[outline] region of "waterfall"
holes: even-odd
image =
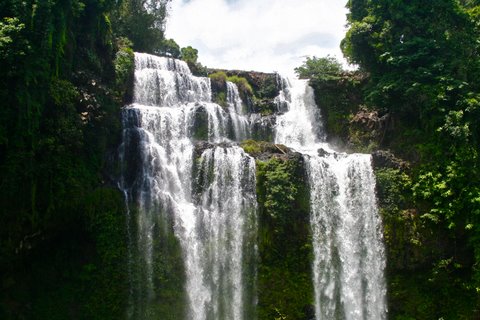
[[[256,207],[255,186],[255,164],[252,158],[246,156],[242,149],[238,147],[225,148],[221,147],[205,150],[200,158],[199,173],[197,179],[199,191],[199,205],[197,214],[199,232],[203,237],[197,240],[197,252],[203,254],[199,261],[194,264],[204,272],[203,279],[208,279],[204,284],[203,291],[196,294],[196,299],[204,299],[205,303],[195,303],[195,313],[200,320],[203,314],[208,314],[207,319],[246,319],[243,314],[244,298],[244,278],[249,276],[243,274],[244,256],[250,254],[254,251],[253,234],[255,227],[255,211]],[[187,283],[187,289],[194,290],[196,286]]]
[[[276,100],[279,111],[286,112],[278,117],[275,135],[275,142],[285,144],[304,154],[310,186],[310,220],[314,253],[313,269],[314,297],[316,320],[344,319],[351,320],[377,320],[386,319],[386,286],[384,277],[385,255],[382,239],[382,226],[375,200],[375,182],[371,166],[371,156],[361,154],[338,154],[326,143],[322,128],[314,125],[321,122],[314,99],[312,90],[305,80],[295,80],[281,79],[282,89]]]
[[[249,119],[245,115],[243,108],[243,103],[240,97],[239,92],[237,86],[233,83],[227,80],[227,102],[228,106],[229,114],[232,120],[233,130],[234,128],[234,134],[236,141],[241,141],[245,139],[250,136]]]
[[[178,268],[184,268],[184,289],[188,310],[180,316],[190,320],[250,319],[255,281],[251,279],[256,225],[255,161],[240,148],[229,144],[231,140],[247,138],[249,131],[249,121],[242,109],[242,102],[234,83],[228,83],[227,110],[211,101],[212,92],[209,79],[193,76],[185,62],[146,54],[135,53],[135,75],[133,103],[123,109],[123,141],[120,149],[123,173],[120,182],[120,187],[135,210],[128,210],[129,257],[134,261],[130,263],[131,285],[128,315],[129,319],[149,319],[163,316],[160,305],[169,303],[161,300],[159,284],[165,281],[156,274],[157,270],[164,268],[165,258],[175,247],[175,240],[179,243],[183,264]],[[195,144],[197,140],[205,140],[211,143],[198,157]],[[173,240],[168,237],[169,232],[174,234]],[[170,314],[168,319],[178,319]]]
[[[314,120],[319,119],[318,110],[315,106],[313,89],[306,84],[306,80],[293,80],[285,78],[281,78],[277,81],[281,82],[281,90],[279,96],[276,97],[275,101],[278,107],[279,111],[286,111],[285,113],[277,117],[277,125],[275,133],[275,142],[287,145],[293,148],[302,148],[308,146],[314,146],[318,139],[324,139],[320,134],[322,129],[316,129],[321,122]]]
[[[123,137],[120,152],[122,174],[119,183],[127,204],[127,226],[130,288],[127,314],[129,319],[246,320],[255,319],[256,294],[257,216],[255,161],[238,146],[238,142],[255,137],[270,137],[274,125],[274,143],[285,144],[303,154],[310,192],[310,219],[313,248],[312,275],[316,320],[342,319],[353,320],[386,319],[386,287],[384,278],[385,260],[380,217],[376,206],[374,178],[369,155],[338,153],[327,143],[312,88],[303,80],[278,79],[280,91],[276,98],[277,114],[267,117],[247,113],[236,84],[226,81],[225,101],[222,106],[212,101],[212,91],[209,78],[193,76],[186,63],[178,60],[136,53],[133,103],[122,109]]]

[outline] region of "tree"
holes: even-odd
[[[124,204],[119,191],[105,185],[107,149],[115,150],[120,134],[119,108],[122,104],[122,96],[115,78],[113,37],[109,16],[113,18],[117,3],[113,0],[93,1],[32,1],[6,0],[0,2],[0,115],[0,241],[0,282],[11,281],[0,291],[0,318],[62,318],[77,317],[70,313],[67,300],[75,302],[78,313],[88,318],[117,319],[121,317],[126,299],[125,290],[125,277],[121,267],[124,245],[121,229],[124,225],[122,211]],[[119,249],[119,259],[99,247],[100,240],[109,238],[104,230],[87,229],[92,219],[87,214],[86,206],[97,208],[99,217],[110,213],[107,228],[120,236],[110,244]],[[89,201],[96,192],[109,195],[107,200],[104,196]],[[98,307],[98,299],[88,297],[102,297],[105,303]],[[97,270],[108,270],[103,277]],[[98,203],[104,200],[106,204],[100,208]],[[96,286],[100,281],[106,285]],[[38,290],[41,296],[32,293]],[[59,301],[53,306],[50,301]]]
[[[320,58],[314,57],[307,57],[302,66],[295,68],[295,71],[300,78],[320,80],[334,80],[338,79],[343,70],[341,63],[334,57],[329,56]]]
[[[198,76],[206,76],[207,74],[207,70],[201,63],[197,61],[198,59],[198,50],[190,46],[181,49],[180,59],[184,60],[188,65],[193,74],[197,75]]]
[[[188,63],[193,64],[197,64],[198,54],[198,50],[190,46],[189,46],[181,49],[181,53],[180,58]]]
[[[480,165],[479,142],[480,108],[480,46],[479,1],[437,0],[432,1],[418,0],[379,1],[350,0],[347,5],[350,10],[348,17],[349,29],[342,43],[342,49],[349,61],[359,65],[360,69],[369,75],[369,85],[365,91],[370,104],[388,111],[397,128],[390,128],[391,144],[386,146],[398,153],[410,155],[416,162],[412,177],[413,202],[423,222],[429,226],[432,237],[431,251],[436,253],[428,257],[429,265],[442,266],[444,278],[437,276],[440,269],[432,269],[433,278],[429,279],[431,287],[444,289],[445,282],[456,283],[462,290],[461,295],[477,302],[480,285],[480,206]],[[441,312],[465,312],[458,301],[448,305],[459,308]],[[437,313],[436,318],[443,316],[438,310],[429,310]],[[473,316],[474,306],[466,311]],[[456,243],[465,243],[460,249]],[[442,241],[441,247],[435,241]]]
[[[455,81],[458,86],[460,82],[472,80],[471,66],[476,50],[476,36],[467,13],[456,1],[440,0],[426,2],[421,0],[409,1],[373,1],[366,3],[359,0],[352,0],[347,4],[352,12],[349,16],[349,29],[342,43],[342,50],[351,63],[357,64],[371,74],[372,81],[375,85],[370,92],[371,101],[377,104],[387,103],[391,110],[411,112],[415,111],[423,117],[422,111],[430,112],[431,106],[426,103],[446,88],[437,85],[442,81],[450,86]],[[424,102],[422,109],[417,109],[419,100]]]
[[[135,51],[159,54],[161,54],[164,40],[164,26],[167,13],[167,7],[169,0],[126,0],[119,2],[112,15],[111,14],[113,30],[117,37],[128,37],[133,43],[133,47]]]
[[[174,58],[179,58],[180,56],[180,48],[178,44],[172,39],[166,39],[162,41],[158,54],[163,55]]]

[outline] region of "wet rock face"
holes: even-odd
[[[365,109],[361,109],[353,118],[350,123],[359,127],[369,131],[374,130],[378,130],[383,128],[384,120],[387,115],[380,117],[377,111],[369,111]]]
[[[194,150],[194,157],[197,158],[201,156],[205,150],[214,148],[215,147],[219,147],[228,148],[237,145],[236,143],[232,142],[226,142],[214,143],[206,141],[199,141],[195,143]]]
[[[194,154],[194,159],[198,159],[203,153],[205,150],[213,148],[216,145],[207,141],[199,141],[195,143]]]
[[[375,169],[387,168],[405,170],[409,168],[409,164],[405,161],[396,157],[392,152],[385,150],[377,150],[372,153],[372,164]]]
[[[330,153],[324,149],[322,148],[321,148],[317,150],[317,153],[320,157],[324,157],[329,155]]]
[[[240,95],[249,113],[258,113],[264,115],[272,115],[276,110],[276,106],[274,102],[275,97],[278,95],[281,88],[277,80],[278,75],[273,73],[266,73],[251,71],[213,69],[209,69],[208,72],[209,76],[211,75],[212,100],[223,106],[223,102],[225,98],[227,90],[226,81],[231,81],[230,78],[240,78],[246,80],[251,88],[247,90],[240,85],[239,90]]]
[[[122,174],[126,186],[137,186],[137,176],[142,169],[141,166],[142,161],[141,154],[142,145],[141,144],[142,134],[139,128],[141,125],[141,115],[134,110],[129,108],[122,109],[124,130],[123,137],[123,147],[125,151],[123,160],[124,166]]]
[[[290,160],[294,158],[297,159],[301,154],[294,151],[294,150],[287,147],[285,145],[272,143],[271,142],[250,140],[245,140],[240,145],[244,150],[247,153],[253,157],[258,160],[265,161],[275,157],[284,160]]]
[[[257,115],[252,115],[251,120],[252,124],[252,139],[259,141],[273,141],[274,129],[276,122],[276,115],[263,116],[256,114]]]
[[[348,144],[354,149],[359,146],[367,147],[370,146],[376,146],[373,148],[377,148],[383,144],[383,142],[387,128],[388,122],[390,118],[389,113],[382,116],[379,115],[378,111],[370,111],[363,108],[356,113],[350,121],[349,124]]]
[[[193,138],[197,140],[208,140],[208,115],[204,107],[200,106],[196,109],[195,113],[192,131]]]
[[[279,89],[277,85],[277,75],[273,73],[267,73],[252,71],[233,70],[215,69],[209,69],[208,72],[210,74],[217,72],[224,72],[228,76],[236,76],[240,77],[245,78],[252,87],[253,90],[258,98],[267,98],[274,99],[278,94]],[[222,83],[220,82],[216,84],[212,83],[212,90],[216,89],[221,90],[226,89]]]

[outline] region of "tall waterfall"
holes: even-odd
[[[371,166],[371,159],[369,155],[336,153],[324,140],[322,128],[315,127],[315,123],[321,123],[315,104],[312,90],[304,80],[294,80],[282,79],[282,90],[276,100],[279,109],[286,112],[278,117],[275,135],[275,142],[285,144],[304,154],[310,186],[310,219],[314,252],[313,273],[315,308],[316,320],[344,319],[351,320],[377,320],[386,319],[386,286],[384,277],[385,261],[381,224],[375,198],[375,182]]]
[[[257,202],[254,159],[237,146],[238,142],[259,134],[269,136],[258,115],[247,114],[236,84],[226,82],[226,103],[222,106],[213,102],[210,79],[193,76],[185,63],[178,60],[135,53],[134,102],[123,109],[123,142],[120,149],[122,175],[119,184],[125,195],[129,209],[127,213],[127,229],[129,244],[130,299],[128,309],[128,319],[249,320],[256,317]],[[336,153],[326,142],[312,88],[304,80],[290,80],[278,77],[281,91],[275,100],[278,109],[274,134],[275,143],[285,144],[304,155],[310,193],[310,219],[313,247],[312,275],[316,320],[344,319],[351,320],[386,320],[386,287],[384,278],[385,258],[380,220],[374,194],[375,183],[369,155]]]
[[[256,209],[255,178],[255,162],[241,148],[229,145],[229,141],[243,139],[249,135],[248,119],[243,112],[238,90],[233,83],[228,83],[227,110],[211,101],[212,94],[209,79],[193,76],[184,61],[135,53],[135,78],[133,103],[123,109],[123,142],[120,153],[124,172],[120,184],[129,201],[138,210],[129,212],[130,265],[131,275],[130,305],[128,315],[130,319],[157,319],[161,313],[159,304],[169,304],[158,296],[164,279],[156,277],[156,270],[164,268],[162,258],[166,250],[174,250],[175,246],[165,235],[172,231],[181,248],[181,254],[185,276],[184,287],[188,309],[182,317],[191,320],[250,319],[254,301],[253,257],[255,253]],[[205,140],[211,143],[199,152],[195,145],[196,140]]]

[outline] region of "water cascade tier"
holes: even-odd
[[[248,118],[242,113],[242,103],[235,85],[228,82],[227,109],[212,102],[210,80],[192,75],[184,61],[135,53],[135,79],[133,103],[123,109],[123,143],[121,147],[123,174],[120,185],[136,212],[128,211],[129,226],[131,295],[128,314],[130,319],[184,318],[193,320],[250,319],[254,301],[254,271],[256,218],[255,163],[242,149],[228,142],[246,138],[249,133]],[[179,308],[187,310],[161,311],[168,307],[169,301],[162,300],[162,293],[173,279],[158,278],[162,270],[171,268],[166,257],[176,256],[175,242],[178,246],[180,261],[177,281],[182,281],[181,289],[186,307],[179,303]],[[198,155],[195,146],[197,140],[207,140],[212,144]]]
[[[310,203],[310,228],[313,250],[312,279],[314,290],[312,303],[316,320],[382,320],[387,318],[385,277],[385,256],[382,238],[382,227],[375,199],[375,182],[369,155],[339,153],[326,143],[319,110],[315,104],[313,91],[305,81],[277,77],[278,96],[274,99],[277,110],[274,115],[249,114],[236,85],[227,81],[225,87],[225,101],[220,105],[212,101],[212,88],[209,78],[193,76],[185,62],[136,52],[133,103],[122,109],[123,140],[120,150],[122,176],[119,182],[127,203],[127,225],[130,290],[127,314],[129,319],[222,320],[253,320],[257,318],[257,264],[260,258],[257,247],[261,237],[258,233],[255,160],[237,145],[242,141],[254,137],[267,137],[300,153],[304,160]]]
[[[289,146],[304,154],[310,189],[310,221],[314,250],[313,273],[315,313],[316,320],[325,320],[342,319],[353,320],[386,319],[386,288],[384,276],[385,262],[385,254],[382,239],[382,227],[376,203],[375,192],[375,183],[369,155],[336,153],[326,142],[322,127],[315,124],[321,123],[320,115],[314,101],[313,91],[304,80],[291,80],[284,78],[282,82],[282,89],[276,100],[279,109],[287,112],[278,117],[274,141]]]

